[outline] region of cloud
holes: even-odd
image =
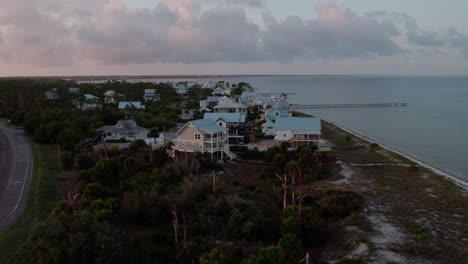
[[[393,39],[400,34],[392,24],[380,22],[368,16],[360,16],[343,6],[340,6],[335,3],[328,4],[320,4],[316,6],[317,18],[312,20],[304,20],[296,16],[290,16],[283,21],[278,22],[269,18],[267,31],[264,33],[263,40],[265,50],[269,55],[284,61],[289,61],[297,59],[317,59],[340,58],[368,58],[378,56],[386,56],[401,53],[402,49],[398,45]]]
[[[322,3],[315,6],[316,17],[312,19],[291,16],[281,19],[271,16],[264,16],[264,26],[255,23],[247,16],[246,7],[263,7],[263,0],[223,0],[224,4],[204,5],[214,0],[195,1],[191,0],[161,0],[156,6],[149,8],[131,8],[121,0],[36,0],[11,1],[1,0],[2,4],[0,11],[0,61],[5,62],[50,66],[70,65],[78,61],[94,62],[104,65],[150,64],[155,63],[207,63],[224,62],[231,63],[308,61],[322,59],[374,58],[380,56],[391,56],[408,52],[400,42],[402,37],[416,46],[433,47],[448,44],[468,54],[466,45],[467,38],[459,32],[443,35],[421,29],[414,19],[404,14],[377,12],[358,14],[345,6],[334,3]]]

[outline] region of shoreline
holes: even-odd
[[[441,176],[448,180],[452,182],[466,191],[468,191],[468,182],[461,179],[460,180],[461,176],[454,176],[457,174],[452,172],[448,172],[447,170],[443,169],[436,165],[426,161],[424,161],[419,158],[415,157],[412,155],[396,149],[387,145],[381,143],[375,140],[368,136],[344,127],[329,120],[321,119],[325,122],[337,127],[346,132],[363,140],[373,143],[377,144],[388,151],[392,152],[403,157],[432,172],[439,176]]]
[[[439,176],[441,176],[448,180],[452,182],[466,191],[468,191],[468,181],[462,179],[461,180],[462,176],[456,173],[450,172],[445,169],[439,167],[439,166],[423,160],[415,156],[396,149],[390,146],[381,143],[368,136],[344,127],[334,122],[329,120],[321,119],[321,120],[342,130],[352,135],[368,142],[377,144],[388,151],[392,152],[415,163],[419,166],[424,168],[430,171]],[[297,112],[308,116],[312,116],[310,114],[305,112],[297,111]]]

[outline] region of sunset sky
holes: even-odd
[[[117,75],[148,74],[153,75],[182,74],[338,74],[443,75],[447,74],[468,75],[468,1],[462,0],[441,1],[437,0],[352,0],[330,1],[297,0],[81,0],[0,0],[0,76],[49,75]]]

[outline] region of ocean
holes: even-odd
[[[360,76],[238,76],[230,77],[190,79],[199,82],[224,80],[237,83],[243,81],[249,83],[260,92],[296,93],[288,96],[290,103],[305,104],[344,103],[374,103],[401,102],[408,103],[409,107],[320,109],[306,110],[313,115],[331,121],[397,150],[439,167],[468,181],[468,77]]]

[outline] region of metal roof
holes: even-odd
[[[140,102],[119,102],[119,104],[118,108],[121,109],[126,109],[128,107],[133,108],[131,107],[138,109],[145,109],[145,106]]]
[[[91,94],[86,94],[82,96],[87,100],[95,100],[99,99],[99,98]]]
[[[277,130],[291,130],[295,132],[311,132],[309,131],[320,132],[321,130],[321,121],[319,118],[301,117],[281,117],[276,119],[275,128]]]
[[[205,119],[210,119],[214,121],[215,122],[221,119],[228,123],[244,123],[246,118],[245,114],[239,113],[205,113],[204,116]]]
[[[193,126],[202,132],[207,133],[216,133],[225,132],[227,129],[223,127],[216,125],[214,121],[210,119],[201,119],[197,120],[194,120],[190,122],[192,125]]]
[[[222,103],[224,104],[220,104],[214,107],[216,109],[225,109],[230,108],[228,109],[235,108],[245,108],[243,109],[247,108],[247,107],[241,104],[237,103]]]

